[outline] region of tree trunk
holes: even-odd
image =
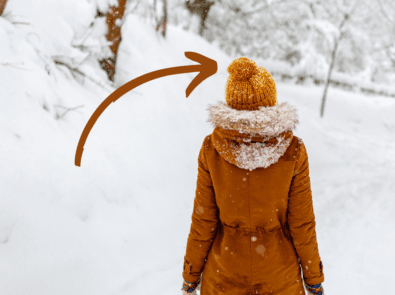
[[[162,0],[163,2],[163,8],[162,15],[160,19],[157,19],[156,14],[156,0],[154,2],[155,17],[156,23],[156,31],[160,30],[160,31],[164,38],[165,36],[166,38],[166,33],[168,17],[167,6],[167,0]]]
[[[339,35],[337,39],[335,41],[335,45],[332,52],[330,65],[324,89],[324,91],[321,106],[321,111],[320,116],[323,117],[328,88],[329,86],[330,81],[332,72],[336,58],[336,57],[338,46],[343,36],[343,32],[342,30],[345,24],[349,17],[349,13],[346,13],[339,27]]]
[[[1,16],[5,8],[7,1],[8,0],[0,0],[0,16]]]
[[[115,72],[115,66],[117,58],[117,54],[120,42],[121,42],[121,27],[117,25],[117,20],[121,21],[125,13],[126,5],[127,0],[118,0],[118,6],[111,6],[108,11],[106,15],[106,20],[108,29],[106,36],[107,40],[111,42],[110,48],[114,55],[114,58],[109,59],[100,61],[102,66],[106,71],[110,80],[113,81],[114,76]]]
[[[332,72],[334,65],[335,62],[338,45],[340,43],[340,39],[339,37],[336,41],[334,48],[332,52],[331,59],[330,67],[329,68],[327,77],[324,90],[321,107],[321,112],[320,116],[323,117],[325,104],[327,95],[327,93],[331,77]]]
[[[205,22],[207,18],[210,9],[214,2],[206,0],[195,0],[192,5],[189,1],[185,2],[186,7],[190,12],[192,14],[196,14],[198,15],[200,19],[199,32],[198,32],[200,36],[203,36],[204,31],[206,27],[205,26]]]
[[[166,33],[168,17],[167,4],[167,0],[163,0],[163,17],[162,30],[162,34],[165,38],[166,37]]]

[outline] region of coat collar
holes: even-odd
[[[295,108],[285,102],[271,107],[262,107],[258,110],[254,111],[240,110],[235,110],[222,101],[209,107],[209,120],[215,128],[212,137],[214,146],[218,152],[224,159],[240,168],[251,170],[258,168],[266,168],[277,162],[280,157],[285,153],[293,138],[293,130],[298,122],[298,120]]]

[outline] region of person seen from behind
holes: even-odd
[[[258,67],[254,61],[244,56],[233,61],[228,68],[229,75],[226,86],[226,102],[220,102],[209,107],[210,121],[214,126],[213,132],[204,139],[198,158],[198,178],[190,231],[188,238],[183,268],[183,294],[196,294],[196,290],[200,290],[200,295],[233,295],[252,294],[293,295],[305,294],[305,288],[309,294],[325,294],[321,284],[324,280],[323,265],[319,254],[315,228],[315,219],[309,173],[309,164],[306,148],[301,138],[294,135],[292,131],[298,122],[296,111],[292,106],[285,102],[278,104],[276,86],[271,74],[264,67]]]

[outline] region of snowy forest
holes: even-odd
[[[391,0],[37,0],[0,0],[0,293],[18,295],[80,295],[181,294],[184,257],[194,203],[198,166],[197,158],[204,138],[214,131],[208,120],[207,106],[224,100],[228,66],[235,58],[246,56],[268,70],[276,82],[278,102],[289,102],[297,111],[299,121],[294,134],[303,139],[309,157],[310,173],[318,242],[325,273],[325,294],[385,294],[395,277],[393,249],[395,245],[395,22],[395,2]],[[186,98],[186,89],[198,73],[188,73],[160,78],[133,89],[108,107],[94,125],[85,144],[80,168],[75,165],[76,148],[84,128],[94,112],[105,99],[125,83],[150,72],[172,67],[197,64],[185,56],[185,52],[195,52],[217,61],[218,72],[204,81]]]
[[[111,66],[114,73],[115,62],[119,40],[114,41],[120,33],[124,17],[129,14],[138,15],[153,23],[154,29],[166,37],[167,24],[172,24],[199,35],[209,42],[215,44],[230,56],[247,56],[261,60],[272,73],[282,80],[292,80],[297,83],[311,82],[319,85],[324,84],[329,75],[330,85],[349,90],[395,97],[395,47],[394,43],[395,29],[395,3],[389,0],[338,0],[329,2],[317,0],[264,0],[190,0],[132,0],[81,0],[78,4],[83,5],[84,1],[89,5],[96,8],[96,14],[91,16],[91,23],[81,40],[73,39],[73,46],[96,57],[105,66]],[[90,44],[97,41],[99,32],[103,36],[107,34],[107,40],[102,39],[100,44]],[[18,18],[22,17],[5,11],[2,17]],[[0,9],[4,10],[7,0],[2,0]],[[107,16],[109,30],[105,33]],[[109,72],[110,81],[114,74]],[[333,67],[333,72],[328,73]]]
[[[370,83],[393,84],[394,80],[395,54],[394,40],[395,32],[395,2],[386,0],[367,1],[363,0],[338,0],[334,1],[304,0],[265,1],[251,0],[244,1],[234,0],[225,1],[220,0],[194,1],[195,7],[205,7],[206,15],[195,9],[185,10],[185,1],[173,1],[170,9],[173,13],[169,17],[170,22],[198,33],[210,42],[218,44],[220,48],[230,55],[245,55],[270,61],[270,70],[285,79],[294,78],[299,82],[309,79],[318,84],[323,84],[332,61],[334,65],[333,85],[351,89],[359,87],[366,92],[381,92]],[[393,94],[393,90],[387,92],[382,88],[382,93]]]

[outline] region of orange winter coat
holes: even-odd
[[[189,282],[195,282],[202,274],[201,295],[245,295],[250,294],[291,295],[304,294],[301,267],[306,284],[317,284],[324,281],[323,266],[319,255],[315,229],[315,221],[310,184],[308,157],[304,143],[291,132],[297,122],[296,110],[286,103],[254,111],[235,111],[222,102],[210,107],[210,119],[215,127],[213,133],[204,139],[198,159],[198,178],[191,226],[184,259],[183,278]]]

